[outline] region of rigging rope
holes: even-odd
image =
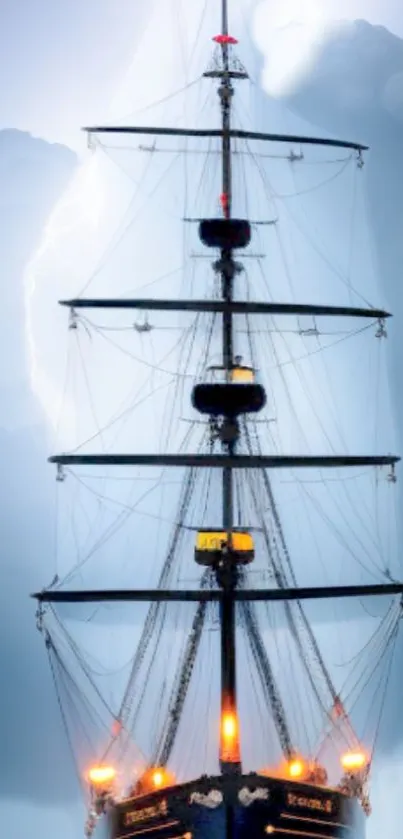
[[[168,762],[172,751],[179,726],[191,678],[201,639],[207,612],[208,603],[206,601],[198,604],[182,660],[179,663],[169,703],[168,718],[165,729],[161,734],[154,755],[153,764],[165,766]],[[212,585],[212,573],[208,568],[201,579],[201,590]]]

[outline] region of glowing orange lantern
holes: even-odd
[[[296,779],[300,778],[304,776],[307,768],[305,762],[300,758],[294,758],[288,762],[287,767],[287,772],[290,778]]]
[[[236,713],[231,711],[226,711],[222,713],[221,722],[220,753],[221,762],[240,763],[239,730],[238,719]]]
[[[343,768],[347,771],[351,771],[363,769],[368,763],[368,759],[364,752],[358,751],[354,752],[348,752],[342,755],[341,760],[341,764]]]
[[[175,776],[165,768],[159,766],[148,768],[139,780],[139,785],[144,792],[157,789],[161,789],[175,785],[176,781]]]
[[[91,768],[88,773],[88,778],[91,784],[95,786],[107,786],[111,784],[114,780],[116,776],[116,770],[111,766],[106,766],[100,765]]]

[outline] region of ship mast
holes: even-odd
[[[220,761],[222,771],[241,769],[237,731],[235,748],[239,753],[231,756],[236,760],[229,760],[226,753],[223,727],[227,719],[237,728],[236,677],[236,630],[235,607],[233,592],[237,582],[237,566],[231,562],[231,554],[227,553],[223,558],[223,567],[217,572],[217,579],[224,592],[220,607],[221,657],[221,728]],[[224,216],[229,219],[231,215],[232,192],[231,173],[231,108],[233,89],[229,73],[228,16],[227,0],[222,0],[221,42],[222,60],[221,82],[218,91],[220,99],[222,130],[222,204]],[[231,464],[223,467],[222,486],[223,526],[227,533],[227,544],[231,549],[231,533],[233,525],[233,478]],[[223,312],[223,364],[228,382],[233,364],[233,321],[231,309],[227,308]],[[221,250],[221,261],[222,295],[226,304],[231,304],[233,293],[234,262],[232,250]],[[236,438],[222,444],[230,456],[234,454],[236,443]]]

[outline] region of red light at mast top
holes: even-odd
[[[238,43],[237,39],[229,35],[221,34],[220,35],[214,36],[212,40],[221,45],[234,45]]]

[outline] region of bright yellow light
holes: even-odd
[[[235,715],[231,713],[223,714],[222,723],[222,734],[225,739],[234,739],[237,734],[237,721]]]
[[[113,781],[116,775],[116,772],[114,768],[110,766],[97,766],[90,769],[88,775],[89,780],[92,784],[97,785],[104,784]]]
[[[228,710],[222,713],[220,727],[220,761],[227,763],[240,763],[239,733],[239,725],[236,711]]]
[[[175,776],[168,770],[164,767],[160,767],[149,767],[144,773],[139,780],[141,787],[145,790],[150,791],[154,789],[160,789],[175,785],[176,781]]]
[[[289,762],[288,767],[288,773],[291,778],[298,778],[303,775],[305,770],[305,766],[304,762],[300,759],[294,759]]]
[[[341,764],[343,768],[347,770],[352,769],[360,769],[364,767],[367,763],[367,759],[366,755],[362,752],[348,752],[341,756]]]

